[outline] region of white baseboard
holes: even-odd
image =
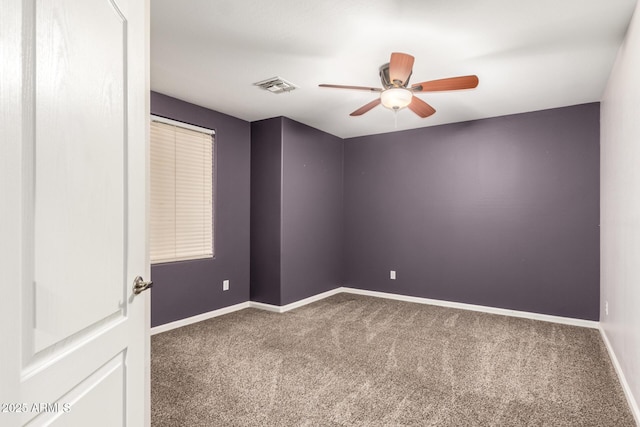
[[[295,302],[282,306],[267,304],[253,301],[249,302],[250,307],[278,313],[283,313],[326,298],[337,294],[343,292],[343,288],[336,288]]]
[[[506,309],[462,303],[402,295],[376,291],[372,291],[346,287],[340,287],[282,306],[250,301],[245,302],[180,320],[150,328],[150,334],[152,335],[240,310],[248,307],[279,313],[284,313],[340,293],[349,293],[408,302],[446,307],[530,319],[590,328],[599,329],[599,322],[549,315]]]
[[[609,355],[622,387],[632,413],[635,419],[636,424],[640,427],[640,409],[635,399],[619,362],[604,329],[600,325],[599,329]]]
[[[336,294],[342,292],[341,288],[337,288],[283,306],[279,306],[252,301],[248,301],[231,306],[211,311],[187,318],[150,328],[150,335],[153,335],[209,319],[227,314],[247,308],[254,308],[279,313],[284,313],[294,309],[323,299]]]
[[[374,291],[363,290],[354,288],[342,287],[338,291],[349,293],[416,303],[481,312],[543,321],[597,329],[599,328],[599,322],[558,316],[541,314],[522,311],[462,303],[439,300]]]
[[[150,328],[150,335],[153,335],[195,323],[241,310],[250,307],[249,301],[230,306],[215,310],[165,324]]]

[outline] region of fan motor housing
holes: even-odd
[[[379,73],[382,86],[386,89],[397,87],[407,87],[409,81],[412,73],[407,78],[403,85],[399,85],[394,83],[390,81],[389,73],[389,69],[390,63],[386,63],[379,67]]]

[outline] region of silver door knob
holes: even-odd
[[[133,287],[133,291],[135,295],[137,295],[146,290],[152,287],[153,283],[152,281],[144,281],[144,280],[141,276],[137,276],[134,280]]]

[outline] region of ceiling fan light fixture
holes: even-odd
[[[380,93],[379,97],[352,112],[349,116],[360,116],[381,104],[395,113],[401,109],[407,108],[421,118],[425,118],[435,114],[436,110],[430,105],[418,97],[414,93],[471,89],[478,86],[479,81],[476,75],[461,76],[427,81],[415,84],[408,88],[408,83],[413,71],[414,57],[406,53],[392,52],[389,63],[382,65],[379,70],[382,88],[359,86],[352,86],[328,84],[319,84],[320,87],[361,90]]]
[[[383,106],[391,110],[395,110],[396,111],[406,107],[411,103],[413,97],[413,93],[409,90],[404,88],[391,88],[383,91],[380,96],[380,99]]]

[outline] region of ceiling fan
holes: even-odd
[[[382,88],[342,85],[322,84],[318,86],[333,88],[363,90],[380,93],[380,97],[352,112],[350,116],[360,116],[380,104],[396,112],[401,109],[406,107],[422,118],[427,117],[435,113],[435,109],[424,101],[414,95],[415,93],[467,89],[476,88],[479,81],[477,75],[462,76],[422,82],[408,86],[409,80],[412,74],[412,69],[415,57],[405,53],[393,52],[390,58],[390,62],[381,66],[379,70]]]

